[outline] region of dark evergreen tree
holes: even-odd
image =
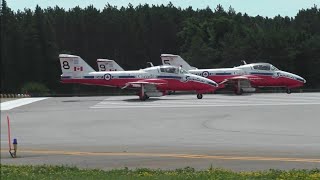
[[[291,18],[278,16],[272,18],[257,16],[252,18],[246,14],[238,13],[231,7],[227,11],[220,5],[213,9],[207,8],[194,10],[190,7],[183,9],[174,7],[172,3],[165,5],[151,5],[145,4],[135,7],[130,4],[126,7],[116,7],[108,4],[100,10],[91,5],[85,8],[75,7],[68,10],[57,6],[43,9],[36,5],[35,10],[27,9],[21,11],[13,12],[7,5],[6,1],[2,0],[0,16],[1,30],[1,92],[11,93],[20,92],[22,85],[28,82],[39,82],[50,88],[52,92],[63,93],[68,93],[81,86],[67,85],[61,85],[59,81],[61,72],[58,57],[59,53],[67,53],[79,55],[96,69],[96,58],[103,58],[113,59],[126,69],[137,69],[145,67],[147,61],[151,61],[155,64],[160,64],[160,53],[166,53],[179,54],[192,65],[201,68],[216,68],[237,66],[243,58],[249,62],[269,62],[282,69],[296,73],[307,79],[307,88],[320,88],[320,24],[320,10],[317,6],[300,10],[296,16]],[[95,91],[97,88],[81,87],[81,90]]]

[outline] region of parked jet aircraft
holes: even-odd
[[[162,66],[156,66],[133,71],[118,71],[96,72],[82,59],[78,56],[65,54],[60,54],[59,57],[62,71],[61,80],[62,83],[77,83],[91,85],[96,85],[125,88],[136,89],[139,91],[138,95],[143,102],[150,97],[157,97],[165,95],[167,91],[197,91],[197,99],[202,99],[203,93],[212,92],[219,85],[211,80],[200,76],[188,73],[187,71],[180,67],[170,66],[166,65]]]
[[[184,68],[193,74],[200,75],[207,78],[219,83],[219,88],[225,87],[225,84],[232,84],[235,88],[235,93],[240,95],[244,92],[253,92],[258,87],[285,87],[288,94],[291,93],[291,89],[303,86],[306,82],[306,80],[299,76],[295,74],[279,70],[274,66],[268,63],[258,63],[246,64],[244,61],[244,65],[232,68],[203,69],[199,69],[192,67],[178,55],[166,54],[162,54],[161,57],[162,63],[165,65],[171,65]]]

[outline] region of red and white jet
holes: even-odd
[[[150,97],[157,97],[165,95],[167,91],[197,91],[197,99],[202,99],[204,93],[212,92],[218,87],[217,83],[209,79],[196,75],[188,73],[187,71],[180,67],[170,66],[167,65],[163,66],[156,66],[133,71],[112,71],[96,72],[82,59],[78,56],[65,54],[60,54],[59,57],[62,71],[61,80],[62,83],[77,83],[91,85],[95,85],[125,88],[136,89],[139,91],[138,95],[143,102]]]
[[[235,88],[235,93],[240,95],[244,92],[253,92],[258,87],[285,87],[288,94],[291,93],[291,89],[303,86],[306,82],[305,79],[295,74],[279,70],[274,66],[268,63],[258,63],[246,64],[244,61],[244,65],[232,68],[203,69],[199,69],[192,67],[178,55],[166,54],[162,54],[161,57],[162,63],[166,65],[172,65],[177,67],[181,67],[187,70],[191,73],[197,75],[208,78],[218,83],[219,83],[219,88],[224,88],[226,84],[232,84]]]

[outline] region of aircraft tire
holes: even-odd
[[[242,95],[243,93],[243,89],[241,88],[239,92],[236,88],[235,93],[237,95]]]
[[[143,96],[139,96],[139,99],[142,101],[144,101],[149,98],[149,97],[145,95]]]
[[[287,88],[286,91],[287,94],[291,94],[291,89]]]
[[[167,94],[170,95],[175,94],[175,91],[168,91]]]
[[[197,94],[197,98],[200,99],[204,98],[203,97],[203,95],[201,94]]]

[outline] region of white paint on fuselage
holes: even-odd
[[[190,73],[198,75],[203,76],[202,72],[209,72],[209,75],[216,75],[218,73],[230,73],[230,75],[244,75],[245,73],[245,71],[241,69],[235,68],[220,68],[216,69],[203,69],[189,70]]]
[[[189,70],[190,73],[206,77],[211,76],[225,75],[228,76],[245,75],[266,76],[273,76],[271,77],[276,78],[283,77],[284,78],[296,80],[301,82],[306,83],[306,80],[302,78],[302,77],[295,74],[284,71],[279,70],[270,64],[268,63],[255,63],[251,64],[247,64],[232,68],[227,68],[207,69],[203,69]],[[265,70],[257,70],[252,67],[255,65],[268,65],[275,69]]]

